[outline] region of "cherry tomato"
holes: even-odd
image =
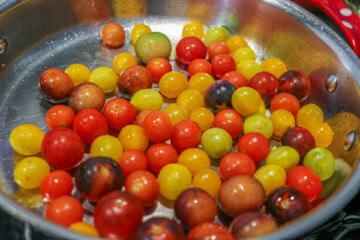
[[[70,230],[86,235],[94,237],[99,237],[99,234],[95,227],[90,224],[86,222],[76,222],[72,224],[69,227]]]
[[[302,106],[298,112],[296,116],[296,122],[297,126],[303,127],[309,129],[315,125],[322,123],[324,119],[323,112],[321,108],[315,104],[307,104],[303,106]]]
[[[42,143],[44,138],[44,134],[42,130],[38,127],[34,125],[30,124],[23,124],[14,128],[11,132],[9,138],[10,144],[13,149],[17,152],[23,155],[34,155],[40,152],[41,150]]]
[[[202,24],[199,22],[194,20],[189,22],[183,27],[182,34],[182,36],[183,38],[188,37],[196,37],[200,39],[202,39],[204,35],[204,30]]]
[[[175,103],[171,103],[173,104],[169,104],[164,110],[165,113],[167,113],[170,119],[173,126],[175,126],[178,122],[189,119],[189,112],[187,109],[180,105]]]
[[[270,73],[266,72],[259,72],[252,77],[249,82],[249,87],[253,88],[258,91],[267,107],[270,104],[271,100],[280,90],[280,84],[278,80],[275,76]]]
[[[188,80],[186,76],[183,73],[175,71],[174,71],[164,74],[159,82],[159,88],[161,93],[168,98],[176,98],[180,94],[187,88],[188,84]]]
[[[261,63],[261,67],[262,71],[268,72],[272,74],[277,78],[280,78],[281,75],[287,71],[287,68],[285,64],[281,59],[275,58],[267,58]]]
[[[159,92],[153,89],[143,89],[138,91],[132,96],[130,103],[131,102],[133,104],[138,112],[145,110],[160,110],[162,106],[163,102],[163,98]]]
[[[283,109],[288,111],[292,113],[294,116],[295,117],[297,113],[300,108],[300,104],[298,99],[293,95],[288,93],[280,93],[276,95],[275,95],[271,101],[270,108],[272,112],[273,112],[279,109]]]
[[[193,187],[202,189],[207,192],[214,198],[216,197],[220,188],[221,184],[221,179],[219,175],[215,170],[211,169],[204,169],[199,171],[194,175],[193,182]]]
[[[252,88],[248,87],[243,87],[236,89],[232,96],[232,104],[234,108],[241,116],[246,117],[253,114],[257,112],[261,105],[262,101],[262,99],[260,95],[257,91]]]
[[[212,43],[216,41],[221,41],[225,42],[228,38],[228,31],[226,28],[217,26],[212,26],[214,27],[211,27],[206,31],[204,41],[206,45],[206,46],[210,46],[211,44]]]
[[[241,116],[235,110],[231,109],[224,109],[219,112],[215,116],[213,125],[215,128],[219,128],[223,129],[228,132],[231,136],[232,138],[236,138],[237,137],[242,133],[243,127],[243,121]]]
[[[74,117],[75,119],[75,114],[73,110],[69,107],[65,105],[56,105],[52,107],[51,107],[46,114],[45,120],[47,125],[50,130],[53,129],[58,126],[63,127],[72,128]]]
[[[149,142],[148,138],[146,136],[142,127],[135,125],[128,125],[121,130],[119,134],[119,138],[124,150],[132,149],[136,149],[141,151],[145,151],[147,149]]]
[[[219,165],[219,171],[222,178],[224,180],[236,175],[245,174],[250,175],[254,175],[256,169],[254,161],[246,154],[244,153],[229,153],[222,158]]]
[[[112,47],[116,48],[120,47],[123,43],[125,39],[125,32],[122,26],[116,23],[110,22],[111,23],[107,23],[103,28],[101,32],[101,37],[104,43],[109,46]]]
[[[127,176],[133,172],[139,170],[146,170],[148,165],[148,160],[146,156],[142,151],[134,149],[129,149],[124,152],[118,162],[122,169],[125,176]]]
[[[133,95],[139,91],[140,90],[148,89],[151,88],[152,84],[152,79],[150,71],[146,68],[142,66],[138,65],[127,68],[127,69],[123,71],[123,72],[117,80],[117,86],[120,92],[126,95]]]
[[[245,87],[249,85],[248,81],[245,76],[240,73],[236,71],[232,71],[225,73],[221,78],[221,80],[225,80],[228,81],[234,85],[236,89],[240,88],[241,87]]]
[[[123,148],[121,143],[118,138],[111,136],[107,135],[103,135],[96,138],[91,145],[90,149],[90,153],[91,157],[108,157],[114,160],[115,161],[119,161],[119,160],[123,153]]]
[[[245,119],[244,124],[244,134],[255,132],[259,133],[263,135],[268,139],[270,139],[273,134],[273,127],[272,122],[269,118],[262,114],[257,113],[250,116]]]
[[[154,83],[158,83],[164,74],[165,74],[172,71],[172,67],[170,63],[167,59],[163,58],[153,58],[147,63],[146,68],[150,71],[152,79],[152,80]]]
[[[189,119],[197,123],[202,131],[204,131],[208,129],[213,125],[214,119],[214,115],[212,111],[211,112],[208,108],[202,107],[200,107],[195,109],[190,113]]]
[[[148,26],[144,24],[138,24],[134,26],[131,32],[131,38],[132,44],[135,44],[138,38],[143,35],[149,33],[153,32],[152,31],[149,26]]]
[[[198,124],[193,121],[189,120],[185,120],[178,123],[174,126],[173,133],[171,137],[171,144],[176,148],[178,152],[181,152],[188,148],[197,148],[200,143],[200,139],[202,132]]]
[[[197,73],[191,77],[189,81],[189,88],[192,89],[197,90],[203,95],[205,95],[206,90],[215,82],[215,80],[210,74],[206,73]]]
[[[117,85],[118,79],[118,77],[116,73],[112,68],[108,67],[97,67],[91,74],[89,78],[89,82],[93,83],[100,87],[104,93],[109,93],[114,91]]]
[[[225,226],[216,223],[210,222],[204,222],[197,225],[191,229],[187,236],[187,240],[197,240],[204,239],[211,240],[209,239],[224,240],[234,240],[233,236],[228,230]]]
[[[207,169],[210,167],[211,163],[209,156],[202,150],[200,149],[194,148],[191,148],[187,149],[181,153],[178,160],[179,164],[183,165],[188,168],[191,173],[193,176],[198,172],[202,170]]]
[[[309,151],[305,156],[303,160],[303,164],[308,167],[312,169],[316,175],[320,178],[321,181],[324,181],[328,179],[333,176],[335,169],[335,160],[333,155],[328,149],[320,147],[318,147]]]
[[[153,110],[144,110],[140,112],[136,117],[136,125],[141,126],[139,127],[143,127],[143,123],[145,119]]]
[[[75,87],[82,83],[88,82],[91,73],[88,67],[82,64],[72,64],[66,68],[65,73],[67,73],[73,81],[73,86]]]
[[[178,43],[176,47],[176,51],[177,59],[182,63],[186,65],[189,65],[192,60],[197,59],[199,58],[204,59],[206,58],[207,50],[205,44],[200,40],[196,37],[185,37]]]
[[[211,43],[209,47],[208,48],[209,59],[211,60],[214,57],[220,54],[230,54],[230,50],[228,46],[225,42],[221,41],[214,41],[216,42]]]
[[[168,115],[165,112],[161,111],[153,111],[146,117],[143,123],[143,127],[145,135],[153,142],[158,143],[167,141],[171,136],[172,134],[173,126]]]
[[[282,92],[286,92],[292,94],[296,97],[298,98],[299,102],[302,102],[308,98],[310,94],[311,90],[311,83],[308,77],[303,73],[299,71],[295,70],[289,70],[283,74],[279,77],[279,81],[281,86]]]
[[[316,147],[320,147],[327,148],[332,142],[333,138],[333,134],[334,134],[332,129],[327,122],[322,122],[324,123],[317,123],[309,127],[308,128],[310,132],[313,136],[315,140]]]
[[[182,106],[190,112],[199,107],[202,107],[204,104],[204,98],[202,94],[197,90],[193,89],[187,89],[181,93],[178,97],[177,100],[177,104],[181,105]]]
[[[159,194],[159,185],[156,178],[151,172],[144,170],[137,170],[129,175],[126,179],[125,184],[126,191],[131,193],[140,200],[140,201],[144,207],[148,207],[152,206],[155,202]]]
[[[242,136],[239,141],[237,145],[238,151],[241,152],[245,153],[253,159],[256,164],[257,164],[265,160],[268,155],[270,147],[270,145],[268,139],[263,135],[259,133],[255,132],[251,132]]]
[[[190,77],[191,77],[197,73],[207,73],[211,75],[212,73],[212,65],[207,60],[203,59],[195,59],[193,60],[192,60],[188,67],[188,73]]]
[[[45,217],[46,219],[56,223],[67,227],[76,222],[82,221],[84,213],[84,210],[80,201],[75,198],[71,196],[62,196],[58,198],[50,202],[50,203],[46,208],[45,213]]]
[[[136,108],[127,100],[120,98],[115,98],[107,102],[103,110],[103,115],[108,123],[110,128],[117,130],[120,130],[127,125],[131,124],[135,121],[136,117]]]
[[[71,195],[74,186],[73,181],[71,176],[68,172],[61,170],[55,170],[44,177],[41,181],[40,187],[40,191],[44,199],[48,201],[51,201],[61,196],[66,195]]]
[[[232,56],[227,54],[221,54],[214,56],[211,60],[211,64],[213,69],[213,73],[216,78],[220,78],[226,73],[230,71],[235,71],[236,69],[236,63]]]
[[[117,54],[113,60],[112,64],[113,68],[118,75],[121,75],[123,71],[129,68],[137,65],[137,61],[135,57],[129,53],[124,52],[120,52],[122,53]]]
[[[279,137],[281,138],[286,131],[290,128],[294,127],[295,125],[295,118],[292,114],[291,112],[281,109],[280,109],[273,112],[272,113],[270,117],[270,119],[272,122],[274,128],[274,132],[273,133],[275,137]]]
[[[207,130],[206,130],[201,137],[201,144],[203,148],[203,149],[211,158],[215,158],[216,159],[221,158],[227,154],[228,153],[229,153],[232,148],[233,141],[230,135],[224,130],[220,128],[211,128]]]
[[[67,128],[59,127],[57,129],[51,130],[45,135],[41,148],[41,152],[44,157],[51,167],[57,169],[70,170],[77,166],[83,158],[84,151],[83,143],[81,139],[73,130]]]
[[[318,176],[308,167],[303,165],[301,165],[294,167],[288,174],[286,185],[287,185],[298,189],[306,195],[310,202],[312,202],[319,198],[320,194],[321,194],[323,185],[322,182]]]
[[[74,88],[72,78],[71,80],[70,76],[63,71],[59,69],[52,68],[45,71],[40,75],[39,82],[39,87],[42,93],[44,93],[49,101],[52,102],[61,101],[65,101],[69,96]]]
[[[289,172],[293,167],[297,166],[300,161],[300,156],[298,152],[293,148],[288,146],[279,146],[270,152],[266,160],[266,164],[275,164],[280,166],[284,168],[286,172]]]
[[[238,49],[243,47],[247,47],[248,45],[245,39],[239,36],[236,35],[231,37],[226,40],[226,44],[227,44],[232,54]]]
[[[74,120],[73,126],[74,130],[86,144],[90,144],[99,136],[107,134],[108,130],[108,124],[105,118],[99,111],[91,109],[86,109],[77,114]]]
[[[238,64],[243,60],[254,60],[256,59],[256,55],[254,51],[251,48],[247,47],[242,47],[238,49],[232,54],[232,55],[237,64]]]
[[[279,187],[281,187],[285,185],[286,181],[286,172],[281,166],[274,164],[268,164],[261,167],[255,172],[254,177],[260,181],[265,190],[267,196],[274,190]]]
[[[16,165],[16,166],[14,170],[14,181],[21,187],[25,189],[34,189],[39,187],[42,179],[47,175],[50,173],[50,167],[48,163],[43,159],[38,157],[27,157],[23,159]]]
[[[169,144],[165,143],[159,143],[151,146],[148,150],[146,155],[147,155],[148,162],[149,168],[152,172],[157,173],[159,173],[162,168],[168,164],[172,163],[176,163],[178,160],[178,154],[175,148]]]
[[[230,108],[232,107],[231,99],[234,92],[236,90],[233,84],[227,81],[222,80],[218,80],[212,84],[207,90],[205,93],[206,106],[210,109],[215,112],[217,112],[223,109]]]
[[[242,74],[249,80],[257,73],[261,71],[261,67],[260,66],[255,60],[249,59],[243,59],[245,60],[241,60],[237,65],[237,66],[236,70]]]

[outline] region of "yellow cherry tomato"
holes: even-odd
[[[113,68],[118,75],[121,75],[122,72],[128,68],[137,65],[137,61],[135,57],[129,53],[124,52],[120,52],[122,53],[117,54],[113,60],[112,64]]]
[[[202,107],[201,107],[194,109],[190,114],[189,119],[197,123],[202,131],[204,131],[208,129],[213,125],[214,119],[214,115],[212,111],[211,112],[208,108]]]
[[[163,167],[160,171],[158,175],[158,179],[160,190],[160,194],[169,200],[175,200],[181,192],[191,187],[192,177],[190,172],[185,166],[178,164],[168,164]]]
[[[144,132],[143,128],[137,125],[130,125],[126,126],[120,131],[119,138],[124,150],[132,149],[136,149],[141,151],[145,151],[148,147],[149,141]]]
[[[313,136],[314,136],[316,147],[320,147],[327,148],[332,143],[333,137],[333,133],[332,129],[328,124],[327,122],[323,122],[321,123],[317,123],[309,127],[308,129]]]
[[[230,53],[233,54],[236,50],[240,48],[247,47],[248,45],[245,39],[239,36],[236,35],[231,37],[226,40],[226,44],[227,44],[230,50]]]
[[[146,34],[151,33],[152,31],[149,26],[148,26],[144,24],[139,24],[135,25],[131,32],[131,38],[132,44],[135,44],[138,38],[143,35]]]
[[[323,112],[320,107],[315,104],[307,104],[300,108],[296,116],[296,125],[302,127],[309,129],[310,128],[315,125],[319,123],[322,123],[324,119],[323,114]]]
[[[209,86],[213,84],[215,81],[215,80],[210,74],[206,73],[197,73],[191,77],[189,81],[189,88],[192,89],[198,90],[202,95],[205,95],[205,93]]]
[[[196,37],[200,39],[202,39],[204,36],[204,29],[201,23],[197,21],[194,20],[189,22],[183,27],[182,33],[182,37],[184,38],[187,37]]]
[[[236,64],[239,64],[242,60],[246,60],[246,59],[250,60],[254,60],[256,59],[256,55],[254,51],[251,48],[247,47],[243,47],[238,49],[232,54],[234,61],[235,59]]]
[[[260,106],[257,112],[257,113],[264,114],[266,113],[266,108],[264,102],[265,101],[262,101]]]
[[[271,113],[270,118],[270,119],[272,122],[274,130],[273,135],[274,133],[275,137],[282,137],[285,132],[290,128],[294,127],[295,125],[295,119],[292,113],[286,110],[282,109],[279,109]]]
[[[16,166],[14,170],[14,181],[21,187],[25,189],[34,189],[39,187],[42,179],[47,175],[50,173],[50,167],[48,163],[43,159],[38,157],[27,157],[23,159],[16,165]]]
[[[233,107],[238,113],[244,117],[248,116],[257,112],[261,106],[262,100],[262,99],[260,95],[255,89],[248,87],[241,87],[236,90],[235,91],[232,96],[232,103]]]
[[[261,72],[261,68],[259,64],[254,60],[248,59],[243,59],[245,60],[241,60],[237,66],[237,71],[244,75],[247,79],[248,81],[257,73]]]
[[[10,144],[15,151],[23,155],[34,155],[41,152],[41,146],[44,136],[44,134],[42,130],[38,127],[34,125],[30,124],[23,124],[14,128],[10,134],[9,138]]]
[[[132,97],[130,102],[133,104],[138,112],[145,110],[161,110],[163,102],[163,99],[160,93],[153,89],[142,89],[138,91],[137,91]]]
[[[159,82],[159,87],[161,95],[162,94],[168,98],[175,98],[182,92],[186,89],[188,85],[188,80],[184,73],[174,71],[166,73],[162,76]]]
[[[65,71],[70,77],[73,81],[74,88],[75,87],[82,83],[88,82],[91,72],[88,67],[82,64],[73,64],[69,66],[68,66]]]
[[[209,157],[203,150],[196,148],[189,148],[184,151],[180,154],[178,159],[178,163],[185,166],[190,171],[193,176],[198,172],[202,170],[210,168],[211,162]]]
[[[90,76],[89,81],[97,85],[102,89],[104,93],[109,93],[115,90],[116,86],[117,88],[118,76],[114,70],[108,67],[100,67],[98,68],[97,68],[92,72]]]
[[[257,132],[262,134],[268,139],[270,139],[273,134],[273,127],[272,122],[268,117],[263,114],[256,113],[246,118],[244,122],[244,126],[243,130],[245,135],[246,134],[252,132]]]
[[[95,237],[99,237],[99,234],[96,228],[90,224],[85,222],[78,222],[71,224],[69,227],[69,229],[82,234]]]
[[[111,158],[115,161],[119,161],[123,153],[123,148],[121,143],[118,138],[111,136],[107,135],[103,135],[96,138],[91,145],[90,149],[90,153],[91,157],[107,157]]]
[[[284,169],[278,165],[274,164],[269,164],[263,166],[256,171],[254,175],[255,178],[260,181],[260,182],[264,188],[266,193],[266,195],[268,195],[274,190],[277,188],[284,186],[286,182],[286,173]]]
[[[211,169],[203,169],[205,170],[198,171],[195,175],[193,179],[193,187],[202,189],[207,192],[214,198],[216,197],[221,186],[222,181],[219,175],[215,170]]]
[[[194,110],[196,108],[204,106],[204,98],[202,94],[198,91],[194,89],[187,89],[180,94],[177,99],[177,104],[178,104],[184,107],[190,112]]]
[[[277,58],[267,58],[269,59],[265,59],[261,64],[261,67],[262,71],[268,72],[272,74],[277,78],[278,78],[284,73],[287,71],[287,68],[285,64],[281,59]]]
[[[173,126],[175,126],[178,122],[189,119],[189,112],[182,106],[178,104],[174,103],[171,103],[173,104],[169,104],[166,108],[165,106],[164,112],[168,114],[169,117]]]

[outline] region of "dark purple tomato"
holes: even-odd
[[[281,223],[287,222],[301,216],[309,211],[311,207],[310,203],[307,197],[299,190],[295,188],[286,186],[287,187],[281,187],[273,191],[268,197],[265,203],[266,211],[272,215],[276,219]]]
[[[78,168],[75,174],[75,180],[76,186],[81,196],[90,201],[95,202],[99,200],[102,196],[114,190],[120,190],[124,182],[125,178],[121,168],[118,163],[110,158],[104,157],[97,157],[95,158],[91,158]]]
[[[205,191],[201,189],[197,188],[191,188],[182,192],[176,199],[174,207],[176,216],[186,228],[190,229],[196,225],[205,222],[209,222],[213,221],[217,213],[217,210],[215,200]]]
[[[286,92],[292,94],[297,97],[300,102],[301,102],[307,99],[310,94],[311,88],[311,83],[308,77],[303,73],[299,71],[295,70],[290,70],[281,75],[279,79],[279,80],[282,92]]]
[[[105,101],[105,95],[101,88],[95,84],[93,83],[87,82],[81,84],[74,88],[70,96],[69,101],[69,106],[73,109],[76,114],[82,111],[83,110],[90,109],[94,109],[99,111],[99,113],[102,109],[104,105]]]
[[[173,220],[163,217],[152,217],[137,227],[134,233],[130,239],[133,240],[185,240],[185,234],[181,226]]]
[[[223,80],[218,80],[210,86],[207,90],[205,94],[206,106],[212,110],[216,112],[226,108],[230,108],[232,107],[231,100],[232,95],[236,89],[233,84],[227,81]]]
[[[146,68],[142,66],[137,65],[124,70],[123,72],[120,76],[118,80],[118,87],[119,91],[128,94],[132,95],[136,92],[142,89],[151,88],[152,84],[152,79],[150,71]]]
[[[207,50],[206,45],[199,39],[195,37],[185,37],[178,43],[176,47],[176,51],[177,59],[182,63],[186,65],[190,64],[192,60],[197,59],[204,59],[206,58]]]
[[[54,69],[49,69],[45,71],[40,75],[39,82],[39,87],[42,92],[46,95],[47,99],[51,102],[64,101],[68,98],[70,94],[73,89],[73,82],[69,75],[67,74],[63,71],[62,70],[53,68]]]
[[[204,223],[198,224],[198,225],[191,229],[187,236],[187,240],[234,240],[233,236],[228,230],[225,226],[212,222],[206,222]]]
[[[275,96],[280,90],[280,85],[279,81],[275,76],[268,72],[259,72],[252,77],[249,82],[249,87],[253,88],[258,91],[262,98],[267,107],[270,103],[274,95]]]
[[[313,136],[307,129],[300,127],[294,127],[287,130],[282,137],[282,145],[286,145],[292,147],[298,151],[301,157],[304,157],[307,152],[314,148],[315,148],[315,140]]]
[[[270,233],[276,231],[277,225],[274,219],[270,216],[265,213],[258,211],[251,211],[253,212],[248,212],[238,215],[232,222],[230,228],[231,233],[234,235],[235,239],[241,239],[259,237]]]

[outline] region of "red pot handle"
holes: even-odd
[[[305,2],[309,2],[314,5],[320,9],[330,17],[337,25],[343,33],[347,39],[350,45],[356,54],[360,57],[360,18],[347,6],[343,0],[297,0],[294,2],[300,3],[302,6]]]

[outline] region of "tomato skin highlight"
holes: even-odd
[[[120,98],[115,98],[106,103],[103,110],[103,115],[107,121],[109,125],[110,128],[117,130],[121,130],[123,127],[131,124],[135,121],[136,117],[136,110],[134,106],[127,100]]]
[[[177,59],[182,63],[186,65],[189,65],[192,60],[197,59],[204,59],[206,58],[207,50],[205,44],[199,39],[195,37],[185,37],[178,43],[176,47],[176,51]]]
[[[40,191],[43,197],[48,200],[50,201],[64,195],[71,195],[74,186],[73,181],[71,176],[68,172],[61,170],[55,170],[43,178],[40,185]]]

